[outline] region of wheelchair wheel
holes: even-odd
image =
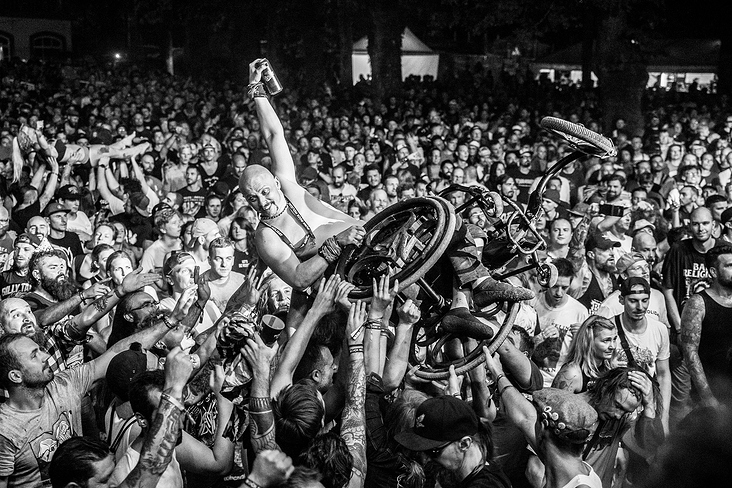
[[[478,346],[461,358],[450,361],[437,362],[435,356],[445,343],[457,336],[450,334],[439,336],[432,335],[426,338],[424,337],[420,340],[413,340],[413,344],[427,346],[427,352],[426,365],[414,372],[417,377],[426,380],[443,380],[449,378],[449,366],[454,365],[456,374],[460,375],[473,369],[483,363],[485,359],[482,349],[485,344],[492,355],[503,343],[510,333],[519,311],[520,303],[510,303],[504,320],[498,332],[492,339],[479,342]],[[410,364],[417,364],[414,351],[410,352]],[[416,338],[420,333],[421,329],[414,332]]]
[[[369,299],[372,295],[372,280],[390,272],[391,276],[390,284],[399,279],[400,291],[418,281],[442,256],[449,245],[455,230],[457,222],[454,209],[447,201],[439,197],[415,198],[400,202],[379,213],[365,224],[366,235],[360,247],[350,246],[344,250],[337,264],[335,272],[342,278],[357,286],[349,295],[349,299]]]

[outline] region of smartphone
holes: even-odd
[[[44,121],[42,120],[38,120],[35,125],[36,125],[35,129],[38,130],[43,130],[44,128]]]

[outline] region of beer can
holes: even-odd
[[[265,66],[262,72],[262,81],[266,89],[270,96],[273,96],[281,92],[283,88],[280,82],[275,73],[271,67],[268,60],[264,59],[262,62]]]

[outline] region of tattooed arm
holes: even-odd
[[[349,484],[349,488],[360,488],[364,486],[367,465],[366,458],[366,422],[365,415],[366,381],[363,347],[363,329],[359,330],[366,318],[366,307],[364,302],[357,302],[352,305],[349,314],[346,336],[349,350],[348,363],[347,395],[346,402],[342,415],[341,435],[353,457],[352,475]]]
[[[705,316],[705,309],[703,297],[695,294],[690,297],[685,304],[681,318],[681,333],[680,340],[683,351],[684,359],[690,371],[692,383],[699,395],[703,403],[713,405],[717,403],[712,393],[702,365],[699,357],[698,350],[700,340],[702,324]]]
[[[565,390],[574,393],[579,393],[582,387],[582,373],[577,365],[568,363],[562,366],[562,367],[553,380],[552,387],[555,388]]]
[[[183,388],[193,369],[189,356],[176,347],[167,355],[165,367],[166,379],[163,394],[159,406],[154,415],[151,427],[145,438],[138,463],[119,486],[121,488],[155,488],[171,460],[180,433],[180,418],[184,411],[182,407],[182,396]]]
[[[249,364],[253,372],[253,378],[250,395],[249,409],[250,415],[250,437],[253,449],[255,454],[268,450],[280,450],[275,440],[275,430],[274,419],[270,399],[270,381],[269,381],[271,362],[278,346],[267,347],[257,333],[253,339],[248,339],[242,350],[242,354]]]

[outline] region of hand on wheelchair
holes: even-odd
[[[412,326],[418,322],[421,316],[421,313],[419,308],[411,299],[407,299],[402,306],[397,309],[399,320],[398,326]]]
[[[320,282],[318,289],[318,292],[312,306],[312,310],[321,314],[326,315],[334,311],[336,296],[341,279],[337,274],[333,274],[327,281],[323,278]]]
[[[374,319],[381,319],[385,314],[387,310],[392,303],[399,290],[399,281],[395,279],[394,286],[391,290],[389,286],[390,277],[390,273],[382,275],[378,282],[376,278],[373,278],[373,288],[374,292],[371,302],[371,307],[369,311],[369,318]]]
[[[361,226],[352,226],[347,229],[343,231],[335,236],[337,242],[341,248],[351,245],[360,246],[366,233],[365,229]]]

